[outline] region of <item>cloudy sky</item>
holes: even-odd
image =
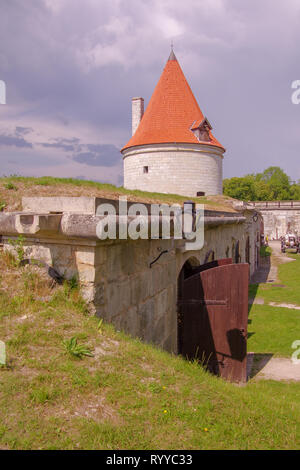
[[[169,55],[171,41],[180,64],[202,110],[214,128],[214,134],[227,150],[224,161],[224,173],[226,177],[261,171],[271,165],[279,165],[295,180],[300,179],[300,106],[292,103],[292,82],[300,78],[300,0],[167,0],[0,0],[0,80],[5,81],[7,89],[6,105],[0,105],[0,174],[71,176],[122,184],[122,161],[119,149],[129,140],[131,127],[131,96],[143,96],[147,104]]]

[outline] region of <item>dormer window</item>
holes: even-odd
[[[210,135],[210,131],[212,128],[207,118],[205,118],[201,121],[196,121],[192,124],[191,129],[191,130],[198,140],[200,142],[210,142],[211,140]]]

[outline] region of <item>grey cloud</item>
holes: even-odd
[[[81,146],[79,145],[80,139],[73,137],[75,138],[60,138],[50,139],[54,142],[42,142],[38,144],[42,146],[42,147],[47,148],[54,148],[63,150],[67,152],[74,151],[79,151],[81,150]]]
[[[16,126],[14,132],[12,133],[4,133],[0,134],[0,146],[5,146],[21,148],[33,148],[33,144],[24,138],[24,136],[32,132],[34,130],[30,127]]]
[[[30,142],[26,141],[23,137],[19,137],[18,135],[7,135],[3,134],[1,135],[0,136],[0,146],[13,146],[19,148],[33,148],[33,146]]]
[[[98,144],[88,144],[86,146],[89,151],[84,151],[73,155],[73,160],[79,163],[94,166],[104,166],[108,167],[116,165],[121,162],[121,156],[120,152],[117,147],[113,145],[105,144],[104,145]]]
[[[74,138],[60,138],[54,139],[58,142],[63,143],[78,144],[80,141],[80,139],[78,138],[72,137]]]
[[[16,134],[26,135],[32,132],[34,130],[30,127],[15,126],[17,127],[15,128]]]
[[[69,145],[61,143],[43,143],[39,144],[46,148],[54,148],[61,149],[67,151],[74,151],[74,145]]]

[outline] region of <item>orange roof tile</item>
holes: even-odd
[[[143,117],[135,133],[122,150],[134,146],[161,143],[188,143],[199,144],[199,140],[190,129],[196,121],[200,123],[205,119],[177,60],[174,53],[172,51],[147,107]],[[225,149],[210,132],[210,142],[202,142],[208,145],[212,145]]]

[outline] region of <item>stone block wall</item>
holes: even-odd
[[[258,210],[263,218],[264,231],[264,235],[271,239],[279,239],[289,231],[300,234],[300,201],[258,201],[254,202],[249,202],[245,203],[241,202],[237,205],[240,211],[242,207],[246,207],[251,210]]]
[[[203,191],[207,195],[211,195],[222,194],[222,170],[223,156],[221,150],[207,145],[180,144],[174,145],[166,144],[161,146],[150,145],[130,148],[123,151],[124,159],[124,186],[129,189],[136,189],[153,192],[180,194],[188,196],[196,196],[198,191]]]
[[[41,238],[27,237],[25,244],[25,256],[45,261],[69,279],[75,276],[79,279],[83,295],[97,315],[114,324],[116,328],[124,331],[147,342],[153,343],[170,352],[177,353],[177,284],[180,271],[187,260],[192,259],[193,264],[203,264],[214,251],[214,259],[234,256],[237,242],[239,242],[240,262],[246,262],[246,245],[248,235],[250,242],[250,273],[254,273],[258,246],[260,221],[253,220],[253,213],[249,212],[246,216],[246,222],[232,225],[219,225],[205,228],[205,246],[199,251],[185,251],[185,240],[160,239],[154,240],[125,240],[97,241],[77,239]],[[12,249],[6,236],[3,237],[4,248]],[[163,251],[167,251],[150,267],[150,265]]]
[[[112,322],[116,327],[144,340],[157,344],[170,351],[176,351],[176,261],[175,249],[171,245],[171,240],[138,240],[136,241],[124,241],[104,246],[99,245],[96,250],[97,254],[106,251],[106,260],[99,271],[95,285],[96,291],[100,288],[104,295],[100,302],[95,305],[98,314],[106,320]],[[159,254],[161,249],[172,251],[163,255],[157,263],[150,269],[149,265]]]
[[[300,234],[300,209],[291,210],[289,209],[275,209],[271,210],[261,210],[264,222],[264,234],[268,235],[269,239],[278,239],[286,234],[289,230],[296,233]]]

